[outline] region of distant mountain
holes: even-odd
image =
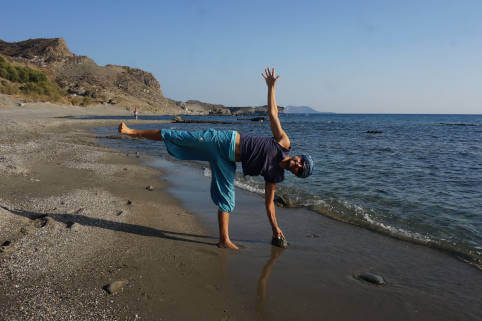
[[[322,113],[308,106],[286,106],[284,110],[284,113],[310,113],[308,114],[315,113]]]

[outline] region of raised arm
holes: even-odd
[[[270,121],[271,130],[275,139],[279,144],[285,148],[290,149],[290,141],[288,136],[282,128],[279,118],[278,113],[278,109],[276,101],[275,90],[275,85],[280,76],[275,76],[274,67],[270,72],[270,68],[266,68],[264,73],[261,74],[265,80],[268,88],[268,98],[267,96],[268,104],[268,114]]]

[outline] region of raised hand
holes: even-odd
[[[276,83],[276,82],[279,78],[279,74],[278,76],[275,76],[275,71],[273,67],[270,72],[270,68],[266,68],[264,73],[261,74],[262,76],[265,80],[268,87],[274,87]]]

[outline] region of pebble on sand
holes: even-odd
[[[372,273],[362,273],[355,276],[358,279],[362,280],[378,285],[384,285],[385,283],[385,281],[383,277]]]
[[[154,190],[154,187],[150,185],[148,186],[146,186],[146,190],[150,191]]]
[[[66,224],[67,228],[71,230],[71,231],[78,232],[82,227],[79,223],[71,222],[67,222]]]
[[[104,286],[103,289],[108,293],[112,295],[119,291],[121,288],[128,284],[128,281],[124,280],[118,280]]]

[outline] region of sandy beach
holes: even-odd
[[[206,234],[196,218],[179,206],[179,202],[164,192],[166,183],[160,180],[161,171],[140,165],[142,159],[95,145],[95,135],[87,128],[119,122],[107,121],[78,121],[61,118],[68,115],[118,113],[119,109],[111,110],[104,108],[82,108],[49,104],[27,104],[21,107],[5,96],[1,96],[0,119],[0,245],[0,320],[181,320],[198,319],[213,320],[234,319],[234,305],[224,278],[223,261],[232,253],[220,251],[215,247],[216,240]],[[108,294],[104,287],[114,281],[125,281],[116,293]],[[154,186],[152,191],[146,190],[146,186]]]
[[[19,102],[0,94],[0,320],[371,320],[481,320],[482,275],[479,269],[443,252],[397,240],[312,213],[305,209],[278,209],[279,222],[289,237],[290,247],[284,251],[269,245],[269,231],[261,196],[238,190],[237,208],[231,222],[231,235],[241,248],[238,252],[217,249],[216,212],[207,194],[206,178],[196,175],[192,169],[157,162],[142,155],[130,154],[101,146],[91,128],[118,125],[118,120],[78,120],[65,117],[80,115],[122,115],[123,109],[101,106],[85,108],[32,102],[18,107]],[[355,278],[358,274],[367,272],[383,276],[387,284],[378,286]],[[313,235],[310,226],[322,226],[323,235]],[[133,118],[126,109],[125,118]]]

